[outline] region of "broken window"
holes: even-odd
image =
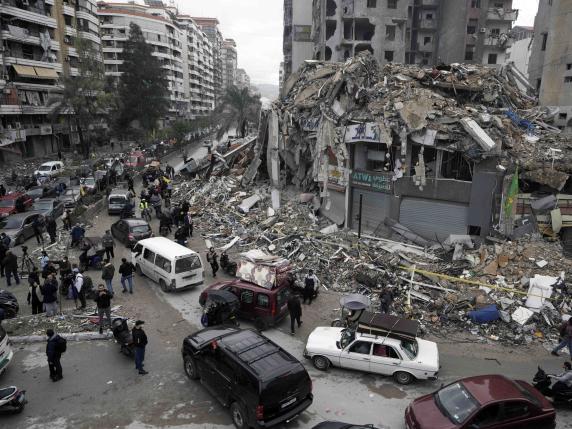
[[[539,77],[536,81],[536,90],[539,91],[540,89],[542,80]]]
[[[475,34],[476,32],[476,27],[471,25],[468,25],[467,28],[467,34],[472,35],[470,34]]]
[[[349,40],[353,40],[353,21],[351,20],[345,20],[344,23],[344,39]]]
[[[326,11],[326,16],[329,17],[335,16],[335,15],[337,8],[336,2],[333,0],[327,0]]]
[[[546,50],[547,43],[547,39],[548,35],[547,33],[542,33],[542,43],[541,50],[544,51]]]
[[[370,171],[390,171],[391,167],[390,157],[387,156],[387,149],[386,145],[377,144],[368,144],[367,149],[366,156],[366,169]]]
[[[564,120],[568,119],[567,118],[567,113],[559,113],[559,119]]]
[[[427,14],[426,14],[425,18],[428,20],[433,20],[433,14],[429,13]]]
[[[387,3],[387,8],[390,9],[396,9],[397,7],[397,0],[388,0]]]
[[[372,40],[375,32],[375,25],[370,23],[369,19],[365,18],[366,19],[355,19],[355,40],[361,40],[368,41]]]
[[[568,63],[567,65],[566,63],[566,70],[572,70],[572,63]]]
[[[441,164],[440,175],[442,178],[466,181],[472,181],[472,174],[474,167],[474,162],[467,160],[461,152],[451,152],[443,151],[442,163]]]
[[[372,54],[374,54],[374,51],[371,45],[369,44],[357,44],[355,47],[354,51],[354,55],[356,55],[360,52],[364,51],[368,51]]]
[[[335,33],[337,26],[337,22],[334,20],[327,20],[326,23],[326,40],[329,40]],[[310,29],[311,31],[311,26]]]
[[[392,62],[394,58],[394,51],[385,51],[384,54],[384,59],[388,62]]]
[[[488,55],[488,59],[487,63],[490,64],[497,64],[497,54],[494,54],[492,53]]]
[[[386,25],[386,40],[393,41],[395,40],[396,30],[396,26],[394,25]]]
[[[344,55],[343,53],[344,59],[345,60],[346,60],[350,58],[351,57],[351,53],[350,49],[346,48],[345,50],[344,48]]]
[[[326,61],[330,61],[332,57],[332,52],[331,48],[327,46],[325,49],[325,59]]]
[[[432,40],[431,36],[425,36],[423,40],[423,44],[426,45],[430,44]]]
[[[466,48],[465,57],[465,61],[473,61],[474,59],[474,50],[470,48],[475,48],[467,46]]]
[[[377,0],[367,0],[367,7],[370,8],[376,8],[377,6]]]

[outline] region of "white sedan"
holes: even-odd
[[[439,371],[439,355],[436,343],[418,338],[411,340],[365,334],[342,328],[330,327],[316,327],[309,336],[304,353],[305,357],[312,360],[315,367],[320,370],[326,370],[332,366],[391,376],[400,384],[408,384],[417,379],[436,379]]]

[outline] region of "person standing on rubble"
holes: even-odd
[[[563,322],[559,330],[560,337],[560,341],[559,345],[552,350],[551,354],[555,356],[559,356],[559,351],[567,346],[572,360],[572,317],[567,322]]]
[[[314,298],[319,281],[317,277],[314,273],[312,269],[310,269],[304,280],[303,301],[304,305],[308,299],[309,305],[311,305],[313,298]]]
[[[295,320],[297,323],[299,329],[302,323],[301,319],[302,313],[302,309],[299,297],[295,294],[291,294],[288,300],[287,305],[290,317],[291,335],[295,335]]]
[[[210,247],[210,248],[207,254],[207,260],[211,266],[213,275],[213,277],[216,277],[216,272],[217,272],[219,268],[218,259],[217,261],[218,256],[214,248],[215,247]]]
[[[389,314],[394,298],[393,293],[388,287],[384,287],[381,292],[380,295],[380,310],[382,313]]]
[[[193,234],[193,221],[191,212],[190,210],[185,214],[184,221],[184,222],[187,227],[188,237],[191,238],[192,238]]]

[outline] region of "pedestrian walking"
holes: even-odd
[[[302,309],[299,297],[295,294],[292,294],[289,298],[287,304],[288,309],[290,317],[291,335],[295,335],[295,320],[299,329],[302,324],[301,318],[302,314]]]
[[[73,270],[74,276],[74,281],[73,285],[74,293],[74,302],[77,309],[77,298],[80,302],[80,309],[82,310],[86,308],[85,290],[84,285],[84,278],[82,274],[76,266]]]
[[[72,228],[70,232],[71,238],[71,242],[70,246],[73,247],[79,245],[85,234],[85,230],[81,225],[76,223],[76,225]]]
[[[122,263],[119,268],[118,272],[121,274],[121,278],[122,292],[127,293],[128,291],[126,285],[126,281],[129,287],[129,293],[132,294],[133,292],[133,274],[135,270],[135,266],[130,262],[128,262],[126,258],[122,258]]]
[[[43,312],[43,298],[41,293],[39,273],[38,274],[38,270],[35,266],[33,270],[28,276],[29,288],[29,292],[27,298],[27,302],[32,308],[32,314],[38,314]]]
[[[17,286],[20,284],[20,279],[18,273],[18,260],[17,256],[12,253],[11,251],[7,251],[2,263],[3,263],[7,286],[10,287],[11,285],[11,279],[13,275]]]
[[[153,194],[150,198],[150,203],[154,209],[155,211],[156,217],[159,218],[161,212],[161,208],[162,202],[161,198],[157,193],[153,193]]]
[[[304,280],[303,302],[305,305],[308,300],[310,306],[315,295],[317,286],[318,284],[318,280],[313,271],[310,269]]]
[[[145,322],[141,320],[137,320],[133,329],[132,330],[132,337],[135,350],[135,364],[137,371],[138,369],[139,374],[144,375],[149,373],[144,369],[144,362],[146,345],[148,344],[148,340],[145,332],[142,327]]]
[[[54,274],[48,276],[40,290],[43,296],[44,309],[47,317],[55,316],[57,313],[57,303],[58,283]]]
[[[559,345],[552,350],[551,354],[555,356],[559,356],[559,351],[567,346],[572,360],[572,317],[566,322],[562,323],[559,329],[560,341]]]
[[[389,314],[394,298],[393,291],[386,287],[385,286],[380,294],[380,309],[382,313]]]
[[[57,226],[56,220],[51,216],[50,215],[47,219],[46,224],[46,229],[50,237],[50,243],[53,244],[56,242]]]
[[[127,179],[128,187],[128,191],[130,191],[134,194],[132,195],[136,195],[136,193],[134,189],[134,181],[132,177],[130,176],[128,176]]]
[[[115,268],[113,264],[111,264],[110,260],[106,259],[105,265],[102,268],[102,278],[105,282],[108,292],[112,294],[114,293],[113,289],[112,282],[115,272]]]
[[[110,230],[107,230],[102,238],[102,244],[105,250],[107,260],[111,260],[114,256],[114,252],[115,242]]]
[[[55,333],[52,328],[46,331],[47,339],[46,353],[49,367],[50,377],[54,383],[63,378],[63,372],[61,364],[61,356],[66,351],[67,345],[67,341],[62,337]]]
[[[184,246],[186,245],[186,240],[188,236],[187,227],[186,225],[181,225],[176,231],[174,236],[175,240],[179,245]]]
[[[65,210],[62,216],[62,220],[63,224],[65,230],[70,230],[72,227],[72,222],[71,213],[69,209],[67,210]]]
[[[184,222],[187,227],[188,231],[188,237],[192,238],[193,232],[193,226],[194,228],[192,216],[190,209],[185,215]]]
[[[44,225],[40,217],[41,216],[36,216],[33,221],[32,224],[32,229],[38,245],[42,244],[42,246],[44,242],[42,232],[44,228]]]
[[[109,323],[110,330],[112,326],[111,321],[111,300],[114,296],[110,293],[108,291],[103,284],[98,284],[98,291],[94,300],[96,301],[99,319],[99,333],[102,334],[103,332],[103,318],[105,314]]]
[[[212,270],[213,277],[216,277],[216,272],[217,272],[219,268],[218,259],[217,261],[218,256],[214,248],[215,247],[211,247],[208,252],[207,255],[207,261],[210,263]]]
[[[4,259],[6,256],[9,247],[5,244],[5,242],[1,236],[0,239],[0,276],[4,278]],[[4,232],[2,234],[5,236]]]

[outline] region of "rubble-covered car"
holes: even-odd
[[[74,208],[79,201],[81,197],[80,186],[71,186],[73,187],[68,187],[62,196],[61,195],[59,200],[63,202],[66,209],[70,209]]]
[[[44,216],[41,212],[29,211],[31,212],[19,213],[0,220],[0,228],[11,240],[10,247],[14,247],[23,243],[30,238],[34,236],[33,223],[39,216],[41,224],[45,224],[45,220]]]
[[[31,207],[33,203],[33,201],[31,197],[24,193],[18,192],[14,192],[4,196],[0,198],[0,217],[5,217],[14,214],[22,212]]]
[[[259,429],[274,427],[293,420],[313,403],[312,382],[304,366],[286,350],[262,335],[252,330],[248,330],[216,326],[193,333],[184,339],[182,349],[185,373],[192,380],[198,380],[221,401],[224,406],[229,407],[234,425],[238,429],[253,428]]]
[[[320,370],[326,370],[332,366],[391,376],[400,384],[408,384],[416,380],[436,380],[439,370],[439,355],[436,343],[416,337],[415,322],[384,315],[393,320],[395,324],[402,324],[405,329],[395,330],[391,329],[390,320],[386,318],[388,329],[382,328],[378,333],[376,328],[382,324],[372,325],[373,329],[364,328],[363,324],[358,325],[357,330],[332,327],[318,327],[314,329],[308,338],[304,353],[305,357],[312,360],[315,367]],[[367,315],[373,313],[363,312]]]
[[[407,429],[474,429],[478,428],[503,429],[532,428],[536,429],[555,428],[555,411],[551,403],[527,382],[518,380],[512,380],[500,375],[483,375],[463,379],[441,388],[437,392],[420,397],[413,401],[407,408],[405,412],[405,425]]]
[[[58,199],[54,198],[40,198],[34,202],[32,210],[42,213],[46,217],[52,217],[55,219],[62,215],[64,211],[64,203]]]

